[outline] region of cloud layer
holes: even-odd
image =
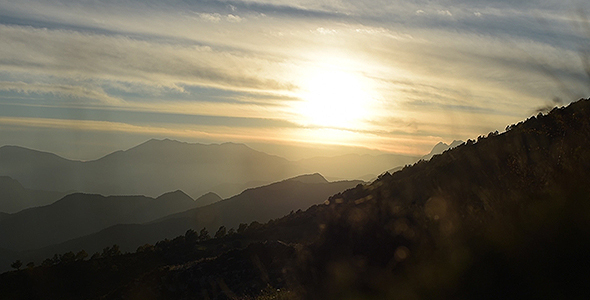
[[[264,141],[270,143],[320,142],[361,146],[396,152],[422,153],[439,140],[465,139],[496,130],[526,117],[557,99],[565,103],[589,95],[590,80],[583,63],[590,43],[590,29],[584,11],[590,11],[587,1],[529,1],[525,2],[474,0],[418,1],[167,1],[0,1],[0,107],[1,137],[12,138],[15,131],[53,130],[56,134],[71,124],[79,132],[99,131],[144,138],[149,135],[174,136],[193,141],[211,140]],[[307,80],[323,70],[342,72],[362,79],[372,100],[366,107],[371,113],[352,128],[310,125],[296,108],[304,99]],[[129,146],[112,144],[113,149]]]

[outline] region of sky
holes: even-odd
[[[256,149],[294,159],[320,154],[341,154],[347,152],[425,154],[437,143],[473,139],[530,117],[546,107],[566,104],[590,95],[590,24],[587,18],[590,8],[587,0],[512,1],[504,0],[447,0],[441,1],[325,0],[254,1],[190,0],[176,1],[132,0],[114,1],[0,0],[0,145],[17,145],[52,152],[71,159],[91,160],[120,149],[126,149],[152,138],[167,138],[190,142],[211,143],[242,142]]]

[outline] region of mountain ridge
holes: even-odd
[[[143,196],[104,196],[97,194],[76,193],[70,194],[49,205],[27,209],[4,217],[0,221],[0,248],[5,248],[11,250],[30,250],[66,241],[70,239],[89,234],[119,223],[141,223],[157,219],[166,215],[196,207],[195,201],[181,191],[177,191],[163,195],[157,199]]]
[[[108,286],[89,279],[86,284],[102,290],[84,289],[83,294],[116,299],[148,294],[159,299],[178,299],[206,295],[211,298],[226,299],[228,291],[237,297],[253,298],[260,297],[298,299],[342,299],[351,295],[361,299],[461,299],[550,298],[584,299],[587,295],[590,265],[586,258],[590,248],[590,187],[587,183],[590,179],[590,100],[583,100],[562,108],[556,108],[547,115],[538,115],[510,127],[503,133],[494,132],[467,142],[428,161],[422,160],[393,174],[385,173],[369,185],[359,185],[334,194],[324,203],[271,220],[265,224],[253,223],[239,232],[212,239],[200,239],[196,232],[188,231],[172,240],[165,240],[139,248],[136,253],[113,256],[109,251],[88,261],[69,262],[50,262],[52,266],[1,274],[0,286],[16,295],[29,295],[36,284],[26,272],[42,273],[62,279],[65,285],[52,289],[57,295],[70,295],[78,286],[63,270],[74,270],[92,278],[98,271],[120,277]],[[209,282],[211,278],[224,282],[218,286]],[[284,184],[303,184],[285,180]]]

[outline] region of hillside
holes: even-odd
[[[507,129],[503,134],[494,133],[466,143],[450,151],[414,165],[392,175],[386,174],[369,186],[355,188],[332,198],[325,228],[319,240],[310,246],[302,277],[306,292],[314,298],[335,299],[352,294],[381,298],[448,299],[551,298],[564,297],[570,299],[585,295],[590,277],[588,261],[584,258],[590,247],[590,188],[587,184],[590,174],[590,100],[582,100],[564,108],[556,108],[548,115],[538,115]],[[339,277],[332,272],[336,265],[340,271]]]
[[[69,160],[50,153],[13,146],[0,146],[0,176],[10,176],[29,189],[68,191],[107,195],[144,195],[152,197],[174,190],[182,190],[194,198],[212,192],[223,198],[234,196],[246,189],[260,186],[303,174],[316,173],[328,174],[329,178],[353,179],[375,177],[371,174],[379,174],[390,168],[411,163],[417,160],[417,157],[394,155],[369,156],[352,155],[337,157],[324,157],[298,161],[290,161],[284,158],[257,151],[243,144],[228,143],[207,145],[195,143],[187,143],[171,140],[157,140],[153,139],[124,151],[117,151],[95,160],[81,162]]]
[[[421,158],[421,159],[425,160],[429,160],[435,155],[442,154],[443,152],[456,147],[462,144],[463,142],[464,141],[454,140],[451,144],[447,144],[443,142],[440,142],[434,146],[430,153],[429,153]]]
[[[553,109],[548,115],[539,115],[506,129],[506,133],[491,133],[403,169],[393,174],[384,174],[370,185],[361,185],[333,195],[327,202],[264,224],[253,223],[235,233],[210,239],[193,231],[173,239],[142,247],[134,254],[119,255],[116,247],[88,260],[56,260],[43,267],[0,275],[0,287],[9,298],[96,298],[104,295],[103,299],[140,298],[175,299],[194,298],[224,299],[251,296],[292,299],[542,299],[583,299],[587,296],[590,268],[587,254],[590,249],[590,144],[590,100],[581,100],[566,107]],[[59,288],[38,285],[38,278],[51,278],[61,283]],[[194,210],[188,215],[198,218]]]
[[[300,176],[262,187],[250,189],[228,199],[204,206],[169,215],[163,218],[144,224],[125,222],[105,229],[95,233],[31,252],[24,256],[31,259],[50,256],[56,253],[85,250],[89,252],[99,252],[106,246],[116,244],[124,251],[134,251],[137,247],[147,243],[153,243],[166,238],[172,238],[183,234],[190,229],[198,231],[205,227],[213,236],[220,227],[237,230],[241,224],[249,224],[255,221],[261,223],[286,215],[293,211],[300,210],[325,201],[330,195],[355,186],[362,182],[356,181],[328,182],[319,174]]]
[[[6,176],[0,176],[0,212],[9,213],[14,213],[22,210],[28,208],[47,205],[52,203],[62,198],[67,193],[50,191],[32,190],[24,188],[18,181]]]
[[[367,155],[349,154],[333,157],[318,157],[301,160],[297,162],[303,168],[307,170],[312,170],[320,173],[328,178],[343,179],[354,179],[365,180],[376,177],[380,174],[393,167],[404,166],[415,162],[421,157],[389,154],[375,155]]]
[[[100,195],[84,194],[78,193],[69,195],[50,205],[39,207],[31,208],[3,217],[0,221],[0,248],[9,249],[15,251],[19,251],[35,249],[66,241],[71,239],[90,234],[111,226],[124,223],[128,224],[148,222],[167,215],[195,207],[195,201],[187,195],[180,191],[165,194],[155,199],[142,196],[113,196],[105,197]]]
[[[23,184],[26,188],[49,190],[75,191],[108,195],[140,195],[156,196],[172,190],[182,190],[196,197],[211,191],[215,187],[222,184],[236,184],[238,189],[245,183],[255,180],[270,182],[292,177],[303,172],[285,159],[256,151],[244,145],[231,143],[206,145],[185,143],[169,140],[151,140],[125,151],[117,151],[99,159],[85,162],[67,160],[54,154],[13,146],[0,147],[0,175],[10,176]],[[242,190],[226,189],[218,192],[224,198],[238,193]]]

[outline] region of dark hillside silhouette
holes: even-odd
[[[538,115],[508,128],[506,133],[492,133],[405,168],[393,174],[385,173],[371,184],[358,186],[333,195],[325,204],[314,205],[305,211],[296,211],[264,224],[253,222],[211,240],[219,228],[209,228],[209,235],[189,230],[175,238],[140,247],[132,254],[114,255],[111,247],[87,261],[69,262],[67,253],[41,267],[0,274],[0,287],[6,298],[85,299],[103,296],[107,299],[133,298],[180,299],[195,298],[224,299],[256,297],[301,299],[585,299],[589,293],[590,262],[587,258],[590,248],[590,107],[590,100],[581,100],[566,107],[553,109],[548,115]],[[199,219],[197,209],[179,215]],[[50,278],[60,286],[38,284]],[[243,192],[244,197],[255,197],[257,190]],[[167,218],[161,222],[182,222],[183,218]],[[281,182],[288,186],[296,186],[302,182]],[[226,200],[203,208],[223,204]]]
[[[185,233],[189,228],[197,231],[206,227],[212,237],[221,225],[229,229],[238,230],[241,223],[249,224],[254,221],[262,223],[274,218],[278,218],[296,210],[304,209],[313,205],[324,202],[330,195],[362,183],[358,181],[327,182],[320,174],[300,176],[280,182],[257,188],[247,190],[236,196],[207,206],[195,208],[168,216],[142,225],[134,224],[116,225],[87,236],[82,237],[34,251],[26,256],[40,257],[68,251],[79,251],[83,249],[89,252],[99,251],[107,245],[117,244],[125,251],[134,251],[138,246],[148,243],[153,243],[166,238],[172,238]]]
[[[450,144],[450,145],[443,142],[440,142],[434,146],[430,153],[429,153],[421,158],[421,159],[425,160],[429,160],[435,155],[442,154],[443,152],[456,147],[464,143],[463,141],[455,140]]]
[[[18,251],[35,249],[62,242],[78,237],[90,234],[116,224],[127,223],[144,223],[174,213],[196,207],[194,200],[182,192],[178,191],[165,194],[155,199],[142,196],[105,196],[78,193],[69,195],[50,205],[46,206],[27,209],[3,218],[0,222],[0,248],[4,248]]]
[[[590,245],[590,162],[590,100],[582,100],[564,108],[555,108],[546,116],[540,114],[509,128],[505,134],[495,133],[470,141],[427,162],[423,161],[392,175],[386,174],[369,186],[355,188],[332,198],[327,223],[319,241],[310,247],[307,263],[301,272],[308,298],[338,299],[353,294],[361,297],[430,299],[435,298],[463,299],[536,298],[553,298],[564,296],[569,299],[586,294],[590,277],[590,264],[586,258]]]
[[[302,168],[315,172],[319,172],[327,178],[332,180],[339,179],[350,179],[367,180],[371,179],[393,167],[404,166],[415,162],[421,157],[415,156],[389,154],[375,155],[377,156],[369,155],[348,154],[334,157],[318,157],[301,160],[297,162]]]

